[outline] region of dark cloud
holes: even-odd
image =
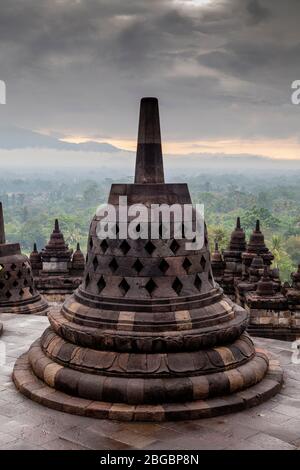
[[[251,21],[253,24],[257,24],[266,20],[271,16],[271,12],[268,8],[262,7],[259,1],[260,0],[250,0],[247,6],[247,10],[249,14],[251,17]]]
[[[298,61],[300,47],[298,22],[300,15],[300,1],[293,0],[217,0],[198,8],[170,0],[30,0],[10,0],[1,4],[0,21],[0,47],[1,78],[7,82],[8,104],[0,109],[0,122],[36,129],[46,129],[67,134],[77,133],[107,138],[135,137],[138,100],[143,95],[157,95],[161,99],[164,134],[169,139],[227,138],[256,136],[261,137],[295,136],[300,111],[290,105],[290,82],[300,77]]]

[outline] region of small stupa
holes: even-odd
[[[81,284],[85,265],[85,259],[78,243],[75,253],[69,247],[65,241],[64,236],[60,228],[58,219],[55,219],[54,228],[50,236],[50,240],[45,247],[39,253],[35,243],[34,248],[30,256],[30,259],[36,284],[40,292],[46,297],[49,302],[63,302],[68,295],[72,294],[77,287]]]
[[[233,300],[235,296],[235,285],[237,281],[241,280],[242,276],[242,254],[246,248],[246,241],[245,232],[241,225],[240,217],[237,217],[236,226],[231,235],[229,244],[226,250],[223,251],[223,257],[225,265],[223,278],[222,279],[221,286],[224,290],[225,294],[229,296]]]
[[[271,276],[270,269],[265,265],[263,274],[261,278],[257,283],[256,290],[246,293],[245,298],[245,309],[249,312],[250,318],[248,327],[248,331],[255,336],[274,338],[285,340],[291,340],[297,338],[300,333],[300,324],[297,325],[297,316],[290,311],[289,307],[288,298],[279,291]],[[298,323],[300,318],[298,314]]]
[[[0,202],[0,313],[39,314],[46,314],[48,309],[48,304],[41,296],[37,290],[34,283],[31,266],[28,257],[22,254],[19,243],[6,243],[2,204]]]
[[[225,263],[222,254],[219,249],[219,245],[217,241],[215,241],[214,247],[214,251],[212,251],[211,256],[211,262],[212,270],[214,278],[217,283],[221,284],[224,275]]]
[[[270,266],[274,258],[274,256],[268,248],[265,243],[264,235],[261,230],[260,224],[260,220],[257,220],[255,228],[250,236],[250,238],[245,251],[242,255],[242,258],[245,265],[246,269],[251,266],[252,261],[254,257],[259,256],[262,258],[264,265]]]

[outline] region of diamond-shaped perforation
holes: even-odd
[[[17,266],[15,263],[12,263],[11,268],[13,270],[15,270]]]
[[[14,280],[13,285],[12,283],[13,287],[17,287],[18,285],[18,281],[16,280]]]
[[[206,265],[206,260],[204,256],[202,255],[201,257],[200,264],[204,272]]]
[[[130,247],[129,243],[125,240],[124,239],[120,245],[120,248],[124,256],[125,255],[129,252],[129,251],[131,247]]]
[[[189,271],[189,269],[192,265],[192,262],[186,257],[183,262],[182,265],[185,270],[188,274]]]
[[[173,290],[178,294],[176,295],[180,295],[183,285],[181,281],[176,277],[172,285]]]
[[[140,273],[142,270],[144,266],[139,259],[137,259],[132,266],[133,269],[138,273]]]
[[[90,277],[88,272],[85,278],[85,287],[89,287],[88,286],[90,283]]]
[[[159,269],[165,274],[169,268],[169,263],[164,259],[162,259],[159,265]]]
[[[212,271],[210,270],[208,275],[208,279],[209,281],[212,285],[212,286],[216,285],[214,283],[214,279],[212,273]]]
[[[110,270],[114,273],[117,270],[119,266],[115,258],[114,258],[110,261],[109,266]]]
[[[120,291],[121,291],[123,295],[127,295],[126,294],[129,290],[130,289],[130,285],[128,283],[125,278],[123,278],[119,285]]]
[[[0,282],[0,290],[2,290],[5,286],[5,285],[1,280]]]
[[[32,287],[31,288],[30,286],[29,291],[32,296],[34,293],[34,291]]]
[[[178,250],[180,246],[176,240],[174,239],[171,244],[170,247],[171,251],[175,254]]]
[[[94,270],[95,271],[96,271],[99,265],[98,259],[97,256],[94,256],[92,264],[93,264]]]
[[[100,294],[106,286],[106,284],[105,280],[103,276],[101,276],[98,281],[97,284],[98,289],[98,293]]]
[[[8,272],[5,272],[4,277],[4,279],[9,280],[11,276],[12,275]]]
[[[151,241],[150,239],[145,245],[145,249],[149,255],[153,255],[152,254],[156,249],[156,247]]]
[[[100,243],[100,247],[101,247],[103,253],[105,254],[107,250],[109,245],[108,244],[107,240],[105,239]]]
[[[19,270],[17,274],[17,276],[20,280],[22,277],[22,272]]]
[[[8,291],[10,290],[6,291],[5,295],[8,300],[12,295],[10,291]]]
[[[200,291],[200,289],[201,291],[202,281],[198,274],[197,274],[195,278],[194,284],[196,288]]]
[[[19,295],[22,296],[24,295],[24,290],[21,288],[19,291]]]
[[[0,264],[0,272],[4,269],[4,265],[2,264]]]
[[[25,277],[24,282],[25,283],[23,283],[26,288],[28,285],[28,281]]]
[[[152,278],[146,283],[145,287],[147,291],[151,296],[157,288],[157,286],[155,282],[154,282]]]

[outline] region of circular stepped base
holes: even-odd
[[[16,303],[15,305],[0,305],[0,313],[22,314],[32,314],[36,315],[47,316],[49,311],[49,307],[46,301],[42,297],[38,300],[33,302]]]
[[[253,325],[248,325],[247,330],[252,337],[254,336],[259,337],[268,338],[285,341],[292,341],[296,340],[300,338],[300,327],[284,327],[282,326],[278,327],[274,327],[266,325],[261,325],[257,326]]]
[[[182,420],[207,418],[239,411],[255,406],[269,399],[279,391],[283,382],[283,372],[278,361],[271,358],[268,372],[262,381],[246,390],[221,397],[182,403],[167,403],[160,405],[132,405],[95,401],[71,396],[53,389],[37,378],[33,373],[26,353],[17,359],[13,373],[13,380],[18,390],[29,398],[47,407],[61,411],[78,415],[102,419],[112,419],[124,421],[155,421]]]

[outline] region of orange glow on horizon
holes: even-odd
[[[187,142],[177,141],[165,141],[163,144],[163,150],[165,154],[177,155],[196,154],[212,154],[221,153],[229,155],[236,154],[247,154],[264,156],[276,159],[300,159],[300,142],[296,139],[291,139],[261,140],[263,139],[251,140],[241,140],[235,139],[191,141]],[[91,140],[99,142],[105,142],[124,150],[132,151],[136,151],[136,140],[130,139],[105,139],[97,140],[81,136],[68,136],[61,140],[72,143],[82,143]]]

